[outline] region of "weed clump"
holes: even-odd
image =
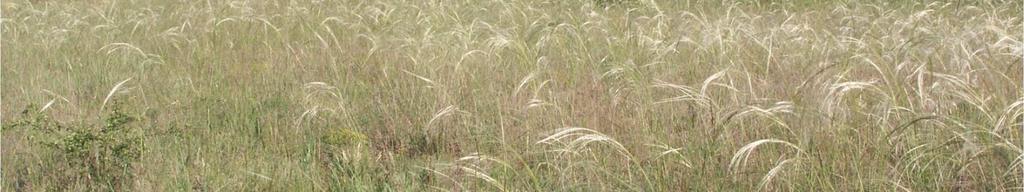
[[[360,145],[367,143],[368,139],[366,138],[368,137],[363,134],[353,130],[344,128],[339,128],[330,130],[325,134],[321,138],[324,143],[338,147],[348,147]]]
[[[29,140],[45,149],[54,161],[44,161],[40,171],[56,177],[61,185],[51,185],[59,190],[71,190],[79,187],[91,190],[115,190],[128,189],[135,175],[135,167],[145,150],[143,134],[141,128],[131,125],[138,119],[127,114],[117,105],[111,108],[110,113],[104,118],[102,125],[92,125],[87,123],[69,124],[56,121],[33,105],[28,107],[21,113],[21,117],[3,128],[7,130],[23,130],[28,134]]]

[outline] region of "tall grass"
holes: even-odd
[[[674,1],[652,0],[620,1],[333,1],[305,0],[167,1],[163,0],[57,1],[13,0],[2,2],[0,92],[2,99],[2,188],[14,191],[85,190],[183,191],[187,190],[296,191],[853,191],[1006,191],[1022,189],[1022,78],[1022,7],[1021,1]],[[57,124],[73,129],[89,129],[115,101],[143,132],[141,157],[130,163],[130,181],[115,186],[85,177],[77,180],[55,179],[54,155],[62,152],[41,145],[34,131],[10,124],[34,119],[19,114],[29,106]]]

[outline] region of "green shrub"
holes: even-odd
[[[145,149],[141,130],[131,124],[137,119],[125,113],[115,104],[104,119],[102,125],[91,125],[87,123],[82,123],[70,125],[54,120],[47,114],[43,113],[34,106],[30,106],[21,113],[21,117],[4,128],[23,130],[28,133],[30,141],[40,145],[53,155],[53,161],[46,162],[41,171],[57,176],[57,180],[53,180],[52,186],[58,189],[76,187],[83,187],[93,190],[111,190],[128,189],[134,176],[134,166],[139,160]]]

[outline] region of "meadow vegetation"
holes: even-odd
[[[936,1],[840,0],[836,1],[620,0],[380,1],[342,0],[201,0],[4,0],[0,16],[0,95],[2,99],[2,189],[6,191],[425,191],[1018,191],[1024,189],[1022,142],[1024,29],[1021,0]]]

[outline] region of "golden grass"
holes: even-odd
[[[0,24],[0,95],[2,99],[2,190],[33,191],[105,189],[144,191],[223,190],[254,191],[923,191],[1010,191],[1023,189],[1022,148],[1024,30],[1021,1],[996,0],[964,1],[742,1],[670,0],[574,1],[528,0],[502,1],[395,1],[247,0],[219,1],[113,0],[65,1],[3,0]],[[31,137],[33,130],[10,125],[14,122],[32,122],[21,113],[27,108],[70,126],[100,123],[111,104],[120,104],[144,131],[146,152],[133,164],[130,185],[101,183],[88,178],[58,178],[52,165],[62,162],[60,152]]]

